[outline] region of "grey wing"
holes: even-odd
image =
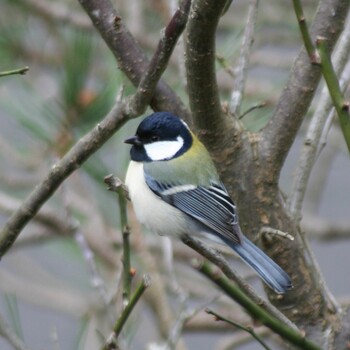
[[[238,218],[235,205],[231,199],[222,183],[212,183],[210,187],[198,187],[191,185],[174,185],[161,183],[155,180],[151,177],[145,174],[145,181],[151,190],[169,204],[177,208],[188,215],[197,220],[209,228],[217,235],[234,243],[241,243],[241,235],[238,223]]]

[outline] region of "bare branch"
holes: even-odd
[[[350,222],[345,221],[337,222],[332,223],[319,217],[311,216],[306,216],[301,223],[302,227],[306,232],[308,238],[315,239],[322,241],[350,240]]]
[[[129,303],[131,292],[131,287],[132,279],[133,275],[131,267],[130,248],[130,242],[129,238],[130,234],[130,228],[128,220],[127,209],[127,201],[129,198],[129,194],[127,188],[120,179],[117,178],[112,175],[109,175],[104,178],[104,181],[107,185],[109,190],[117,193],[118,197],[120,217],[120,231],[122,232],[123,240],[123,306],[125,307]]]
[[[251,335],[246,332],[242,331],[239,331],[234,334],[226,339],[221,340],[219,345],[216,350],[228,350],[236,348],[243,345],[247,345],[247,344],[252,342],[253,340],[251,336]],[[260,327],[260,328],[255,331],[255,332],[259,337],[266,338],[272,334],[272,333],[268,328],[264,327]]]
[[[22,68],[10,70],[8,71],[4,71],[0,72],[0,77],[12,75],[24,75],[28,72],[29,68],[30,67],[26,67],[28,66]]]
[[[263,108],[266,106],[266,102],[264,101],[260,103],[252,106],[252,107],[249,108],[238,117],[240,119],[242,119],[248,114],[254,110],[258,109]]]
[[[301,33],[305,48],[309,56],[311,62],[314,63],[319,63],[319,57],[314,44],[312,40],[310,35],[308,26],[306,22],[306,19],[304,15],[302,6],[300,0],[293,0],[294,11],[297,17],[298,22],[300,31]]]
[[[349,110],[350,106],[349,101],[345,100],[344,96],[341,90],[340,84],[332,63],[328,49],[327,40],[323,37],[318,37],[316,41],[316,46],[318,50],[320,56],[321,62],[321,67],[322,73],[327,85],[334,107],[337,112],[342,132],[349,151],[350,153],[350,128],[349,117],[350,119]]]
[[[257,19],[259,0],[250,0],[249,6],[246,26],[243,37],[242,44],[237,66],[234,71],[236,72],[233,86],[234,86],[233,90],[231,94],[230,107],[230,113],[233,115],[239,115],[245,86],[247,71],[249,63],[250,50],[254,40],[256,17]]]
[[[270,349],[267,345],[254,330],[253,328],[248,326],[248,327],[226,318],[210,309],[206,309],[206,313],[213,315],[215,320],[218,321],[222,321],[227,323],[250,334],[250,335],[258,341],[265,350],[270,350]]]
[[[6,322],[0,314],[0,336],[1,336],[7,340],[16,350],[30,350],[23,342],[15,333]]]
[[[215,64],[215,37],[216,29],[224,7],[227,0],[212,1],[194,0],[192,6],[188,25],[187,36],[185,41],[186,49],[186,62],[188,90],[192,114],[195,124],[199,130],[205,132],[207,142],[206,145],[210,147],[210,139],[214,143],[216,139],[222,137],[227,131],[227,123],[221,116],[221,107],[216,77]]]
[[[145,291],[151,284],[151,279],[148,275],[144,275],[142,280],[131,297],[130,301],[122,312],[120,316],[116,322],[112,333],[109,337],[102,349],[103,350],[109,350],[118,349],[118,338],[125,324],[133,310],[136,305]]]
[[[132,82],[134,86],[138,86],[146,70],[149,63],[145,55],[134,38],[125,26],[122,18],[119,13],[115,10],[110,0],[78,0],[91,19],[94,25],[99,32],[114,55],[120,68]],[[161,110],[172,111],[177,115],[189,120],[189,113],[185,107],[168,85],[160,81],[155,90],[150,105],[155,110]],[[168,35],[172,35],[171,31],[175,29],[174,25],[181,27],[181,31],[183,30],[187,20],[187,14],[190,4],[190,0],[181,1],[181,8],[173,16],[174,21],[168,24]]]
[[[161,265],[155,255],[150,252],[141,234],[137,238],[138,243],[134,246],[134,250],[142,263],[142,264],[152,277],[153,285],[145,296],[145,298],[155,315],[157,324],[157,328],[163,341],[167,339],[172,328],[175,319],[173,311],[169,304],[169,300],[167,296],[167,291],[164,279],[162,278],[160,270]],[[182,338],[178,344],[178,349],[184,350],[185,348]],[[159,239],[157,239],[158,246],[159,248]],[[136,235],[138,231],[134,229]]]
[[[298,222],[301,218],[301,210],[307,186],[313,166],[319,153],[319,144],[326,121],[329,117],[328,116],[332,109],[332,104],[328,90],[325,86],[320,96],[318,104],[310,124],[305,138],[304,145],[300,154],[297,166],[297,171],[293,181],[292,187],[288,201],[289,210]],[[337,74],[344,70],[345,76],[343,74],[340,82],[341,87],[344,92],[350,78],[350,63],[347,64],[350,50],[350,19],[349,17],[345,28],[334,53],[334,64]],[[344,68],[346,63],[347,68]]]
[[[263,140],[261,145],[265,159],[269,160],[264,164],[270,167],[271,173],[274,177],[278,178],[279,173],[285,158],[293,142],[308,108],[314,95],[321,76],[320,68],[310,62],[309,58],[304,49],[302,49],[292,68],[288,82],[283,91],[273,115],[263,130],[262,134]],[[321,36],[325,37],[331,45],[330,50],[333,48],[343,28],[344,23],[349,7],[350,2],[339,0],[325,0],[320,2],[311,30],[311,37]]]

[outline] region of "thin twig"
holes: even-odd
[[[260,228],[259,235],[265,235],[265,234],[269,235],[273,235],[282,237],[290,240],[294,240],[294,237],[287,232],[282,231],[277,229],[265,226],[264,226]]]
[[[268,346],[256,333],[252,327],[247,327],[240,324],[232,320],[230,320],[222,316],[210,309],[205,309],[206,313],[214,316],[216,321],[223,321],[231,325],[248,333],[260,343],[266,350],[271,350]]]
[[[259,0],[251,0],[249,4],[248,12],[247,21],[243,36],[241,48],[237,65],[235,69],[235,78],[233,84],[233,89],[231,94],[230,105],[230,111],[231,115],[239,115],[242,102],[246,79],[248,66],[249,65],[250,51],[252,45],[254,41],[255,27],[258,10]]]
[[[296,220],[300,222],[301,216],[301,210],[308,182],[314,165],[324,142],[320,142],[324,128],[330,123],[325,121],[333,118],[328,115],[332,113],[332,104],[327,87],[324,87],[322,91],[315,111],[309,125],[307,133],[305,137],[304,145],[301,151],[296,169],[298,169],[294,177],[288,201],[288,208]],[[347,87],[350,77],[350,64],[348,60],[350,49],[350,17],[349,17],[334,54],[334,64],[337,75],[343,71],[342,77],[340,81],[342,92]]]
[[[75,239],[80,249],[87,264],[90,273],[92,278],[91,281],[92,286],[95,288],[100,295],[105,305],[108,306],[110,301],[108,295],[105,284],[98,271],[96,263],[94,254],[82,232],[77,225],[75,235]]]
[[[302,228],[307,232],[307,236],[314,239],[327,242],[341,240],[349,240],[350,236],[350,222],[349,220],[330,222],[318,216],[311,216],[309,215],[304,218],[302,222]]]
[[[70,193],[66,182],[60,189],[60,193],[64,207],[67,225],[70,229],[69,230],[73,235],[76,242],[82,254],[85,261],[90,274],[91,285],[95,288],[97,292],[100,296],[107,311],[109,319],[113,325],[114,319],[112,316],[108,307],[110,302],[106,288],[103,280],[100,275],[96,264],[94,252],[89,245],[86,238],[83,233],[80,227],[80,222],[74,218],[73,213]]]
[[[71,235],[72,233],[71,229],[72,227],[68,225],[64,218],[60,217],[54,209],[48,206],[40,211],[34,218],[35,222],[49,228],[58,235]],[[0,211],[4,214],[9,215],[13,213],[20,205],[21,201],[16,198],[12,197],[5,193],[0,192]]]
[[[204,303],[198,306],[194,307],[189,307],[189,299],[183,300],[182,307],[179,313],[176,321],[170,332],[168,340],[166,344],[166,349],[175,349],[178,342],[182,333],[185,323],[187,322],[206,307],[220,297],[216,295]]]
[[[319,57],[312,40],[309,31],[303,11],[303,9],[300,0],[293,0],[293,4],[295,13],[297,18],[300,30],[306,50],[309,56],[312,63],[319,63]]]
[[[131,264],[130,259],[130,239],[129,241],[130,233],[130,227],[126,223],[123,227],[122,236],[123,234],[123,288],[124,286],[123,295],[123,302],[124,308],[129,302],[131,293],[131,289],[132,279],[134,275],[132,272]],[[126,214],[126,203],[124,202],[125,209],[120,209],[120,212],[125,211]],[[121,199],[120,202],[122,201]]]
[[[6,71],[4,71],[0,72],[0,77],[12,75],[24,75],[29,71],[29,67],[27,66],[22,68]]]
[[[337,77],[332,63],[329,56],[329,52],[327,47],[327,43],[326,39],[322,37],[318,37],[316,41],[316,45],[320,56],[321,62],[321,67],[322,73],[328,87],[330,95],[338,115],[341,128],[346,143],[350,153],[350,120],[349,109],[350,105],[348,101],[345,101],[343,94],[340,87],[339,81]]]
[[[310,60],[309,56],[305,54],[305,50],[301,50],[291,69],[291,73],[274,112],[262,132],[262,142],[260,142],[262,150],[261,155],[266,158],[266,165],[269,171],[269,177],[277,182],[280,175],[280,170],[300,128],[302,122],[317,89],[321,76],[321,72],[318,65],[310,64]],[[311,36],[319,35],[327,38],[332,47],[329,48],[332,49],[344,28],[344,22],[348,13],[350,2],[341,0],[330,1],[326,0],[318,7],[310,32]]]
[[[1,336],[5,339],[17,350],[30,350],[30,348],[26,346],[23,342],[10,327],[6,322],[0,314],[0,336]]]
[[[124,309],[116,322],[112,333],[109,337],[102,349],[102,350],[106,350],[119,349],[117,344],[119,336],[125,324],[134,308],[141,297],[145,291],[151,284],[151,280],[148,275],[144,275],[142,280],[132,296],[128,305]]]
[[[247,296],[240,288],[235,285],[216,270],[213,269],[209,264],[205,262],[200,265],[198,261],[194,263],[196,268],[219,287],[231,298],[240,304],[254,319],[258,320],[263,324],[278,334],[284,339],[288,341],[292,344],[299,347],[300,349],[309,350],[321,350],[318,346],[306,338],[303,334],[296,330],[287,326],[269,314]]]
[[[113,191],[117,193],[118,197],[120,214],[120,222],[121,230],[123,238],[123,304],[125,308],[129,303],[131,292],[131,286],[133,274],[131,273],[130,250],[130,243],[129,239],[130,233],[130,228],[128,223],[127,210],[127,206],[128,192],[126,187],[121,180],[117,178],[112,175],[105,176],[104,182],[108,185],[108,189]]]
[[[217,53],[216,54],[215,56],[218,63],[225,71],[228,74],[233,78],[235,78],[235,72],[231,65],[225,57]]]
[[[231,350],[237,348],[238,348],[252,342],[252,338],[250,334],[244,331],[239,331],[234,334],[226,339],[224,339],[220,342],[218,348],[217,346],[217,350]],[[255,331],[255,333],[259,335],[257,336],[264,337],[270,337],[272,334],[271,330],[265,327],[262,327]]]
[[[253,110],[262,108],[266,106],[266,102],[262,102],[249,108],[244,112],[240,115],[238,119],[242,119],[248,114],[253,111]]]
[[[156,255],[151,252],[146,244],[142,235],[137,236],[138,243],[134,248],[141,265],[147,270],[152,277],[153,286],[145,296],[145,300],[149,305],[154,314],[157,327],[157,329],[162,339],[167,339],[172,328],[175,317],[174,318],[174,313],[169,303],[165,281],[160,271],[161,267]],[[185,349],[181,341],[178,345],[178,349]],[[159,248],[159,240],[157,240],[157,245]]]
[[[183,34],[179,39],[175,49],[175,55],[178,70],[179,74],[179,80],[181,81],[183,89],[186,90],[187,88],[186,71],[185,66],[184,45],[184,41]],[[171,15],[176,12],[178,4],[178,0],[170,0],[170,6],[169,6],[171,13]]]
[[[326,146],[330,130],[331,130],[335,116],[335,113],[334,106],[329,113],[325,121],[323,129],[320,137],[319,138],[318,146],[317,151],[315,155],[315,159],[319,159],[318,158]],[[350,61],[348,65],[350,68]]]

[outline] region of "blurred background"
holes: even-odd
[[[116,316],[121,309],[122,240],[117,196],[106,189],[103,178],[111,173],[123,179],[128,161],[128,146],[121,141],[134,133],[139,120],[133,120],[124,127],[65,182],[22,233],[13,247],[0,263],[0,315],[30,349],[97,349],[109,334]],[[115,60],[77,1],[33,0],[3,0],[0,13],[0,71],[29,66],[28,74],[0,77],[0,219],[1,225],[44,177],[56,161],[105,116],[114,103],[118,92],[123,87],[125,97],[136,90],[119,69]],[[171,323],[188,311],[189,321],[185,324],[179,349],[260,349],[246,333],[217,322],[202,310],[207,306],[226,311],[228,316],[233,315],[242,323],[250,323],[249,318],[233,303],[219,294],[211,284],[193,271],[187,261],[195,254],[181,244],[174,241],[175,263],[163,258],[170,254],[167,240],[142,231],[130,211],[129,219],[132,226],[132,264],[136,269],[134,287],[146,272],[152,276],[153,284],[135,310],[124,331],[123,348],[146,349],[165,338]],[[313,249],[331,291],[345,303],[349,303],[350,280],[348,275],[350,240],[350,186],[349,182],[350,164],[344,140],[335,121],[313,171],[303,208],[303,225],[310,237]],[[256,131],[265,125],[275,106],[301,44],[298,26],[291,3],[283,1],[264,0],[260,2],[256,22],[256,32],[251,54],[241,115],[252,106],[264,103],[264,107],[250,112],[242,120],[248,129]],[[115,5],[124,22],[146,53],[151,57],[163,28],[176,7],[176,0],[116,0]],[[241,0],[234,2],[221,20],[218,33],[217,56],[217,71],[223,104],[230,99],[242,38],[246,23],[249,2]],[[183,47],[180,41],[163,78],[187,104],[184,68]],[[280,187],[288,196],[308,124],[318,102],[316,97],[284,168]],[[263,294],[261,285],[247,268],[235,262],[237,268]],[[310,23],[317,6],[317,1],[303,1],[306,18]],[[0,349],[14,349],[7,340],[0,337]]]

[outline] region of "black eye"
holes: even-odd
[[[152,137],[150,138],[152,142],[155,142],[160,140],[160,137],[157,135],[152,135],[154,136],[150,136]]]

